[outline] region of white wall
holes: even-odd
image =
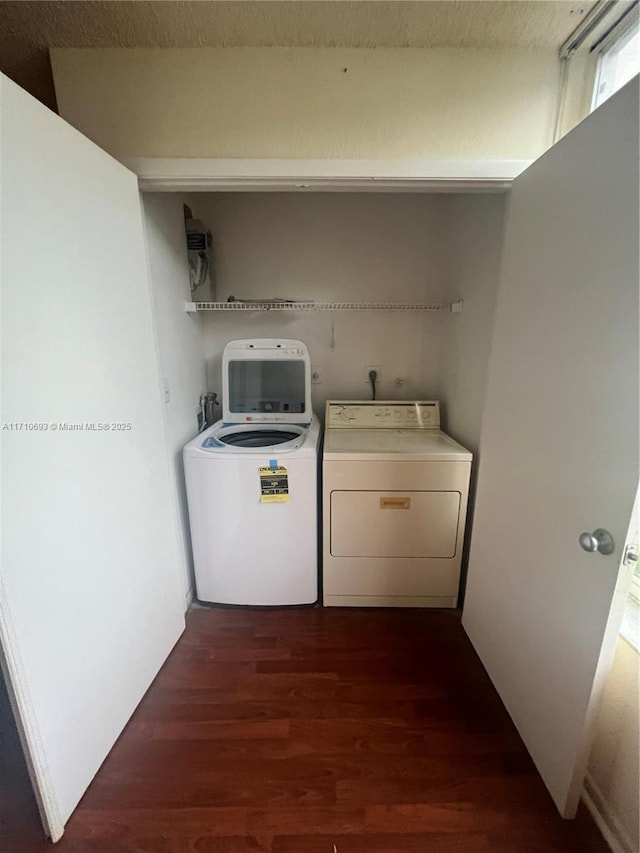
[[[164,399],[163,410],[167,448],[173,486],[173,499],[178,529],[180,573],[184,597],[188,599],[193,588],[193,566],[182,457],[182,448],[197,432],[197,413],[199,397],[206,388],[204,347],[201,317],[185,313],[184,304],[190,297],[182,198],[176,194],[144,194],[143,199],[148,259],[155,319],[155,327],[163,390],[169,392],[169,400]]]
[[[640,847],[640,804],[638,794],[640,787],[639,721],[640,717],[640,655],[625,639],[619,637],[612,667],[608,677],[596,726],[596,734],[589,762],[587,789],[595,805],[616,837],[626,843],[627,849],[636,853]]]
[[[472,533],[477,479],[480,462],[479,448],[481,424],[487,385],[488,366],[502,250],[503,222],[508,199],[506,195],[454,195],[447,198],[446,288],[452,300],[463,299],[463,313],[444,316],[442,328],[442,346],[437,396],[441,400],[442,428],[474,453],[469,492],[469,510],[465,536],[461,590],[464,596],[469,545]]]
[[[375,194],[200,194],[189,199],[192,209],[213,231],[218,299],[224,300],[230,295],[243,298],[285,297],[321,301],[381,301],[424,302],[440,300],[443,295],[444,236],[446,199],[440,196]],[[259,313],[243,314],[212,313],[203,318],[210,390],[220,391],[221,352],[225,342],[236,337],[289,337],[302,339],[310,349],[313,371],[320,373],[320,383],[312,386],[314,409],[322,416],[326,398],[368,398],[370,389],[365,380],[364,365],[382,366],[378,398],[433,397],[437,386],[443,316],[439,314],[361,311],[305,314]],[[395,384],[396,377],[404,381],[400,387]]]
[[[464,158],[533,159],[551,145],[559,85],[559,64],[556,50],[434,49],[394,48],[369,49],[315,48],[79,49],[62,48],[50,51],[60,114],[116,157],[318,158]],[[580,92],[566,98],[569,127],[582,117]],[[583,57],[572,59],[572,79],[582,84]]]
[[[271,313],[213,313],[203,316],[209,389],[220,391],[221,352],[225,343],[235,337],[281,336],[299,338],[309,346],[313,371],[320,373],[320,382],[312,387],[314,409],[322,416],[326,398],[368,398],[370,389],[365,380],[365,364],[382,367],[378,397],[396,399],[423,397],[442,399],[448,427],[464,443],[477,450],[500,252],[505,196],[458,196],[407,194],[193,194],[188,203],[213,231],[218,298],[224,300],[230,295],[243,298],[285,297],[321,301],[363,301],[426,302],[465,298],[463,314],[373,311],[295,314]]]
[[[503,222],[507,200],[507,195],[455,195],[447,197],[446,289],[452,299],[464,299],[464,309],[461,315],[452,314],[444,318],[442,355],[439,376],[438,394],[443,402],[443,426],[450,434],[475,453],[478,449],[481,419],[487,383],[487,373],[502,248]]]

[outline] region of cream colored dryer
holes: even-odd
[[[326,606],[456,607],[457,601],[472,454],[440,430],[439,402],[429,401],[327,401],[323,466],[323,601]]]

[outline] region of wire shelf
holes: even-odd
[[[186,311],[191,312],[214,311],[275,311],[298,312],[373,310],[395,311],[450,312],[457,313],[462,310],[462,301],[450,303],[399,303],[389,302],[373,303],[351,302],[318,302],[310,301],[306,302],[272,301],[243,301],[238,300],[229,302],[196,302],[186,303]]]

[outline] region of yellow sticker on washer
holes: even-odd
[[[259,467],[260,485],[260,503],[266,503],[287,502],[290,498],[289,494],[288,475],[288,471],[284,466],[272,467]]]

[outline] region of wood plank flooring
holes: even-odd
[[[442,611],[308,609],[265,611],[210,608],[190,612],[187,629],[67,825],[65,836],[56,848],[59,853],[360,853],[603,853],[608,849],[584,810],[575,822],[562,822],[460,624],[457,613]],[[9,853],[42,853],[52,848],[33,834],[34,807],[15,810],[4,824],[0,849]]]

